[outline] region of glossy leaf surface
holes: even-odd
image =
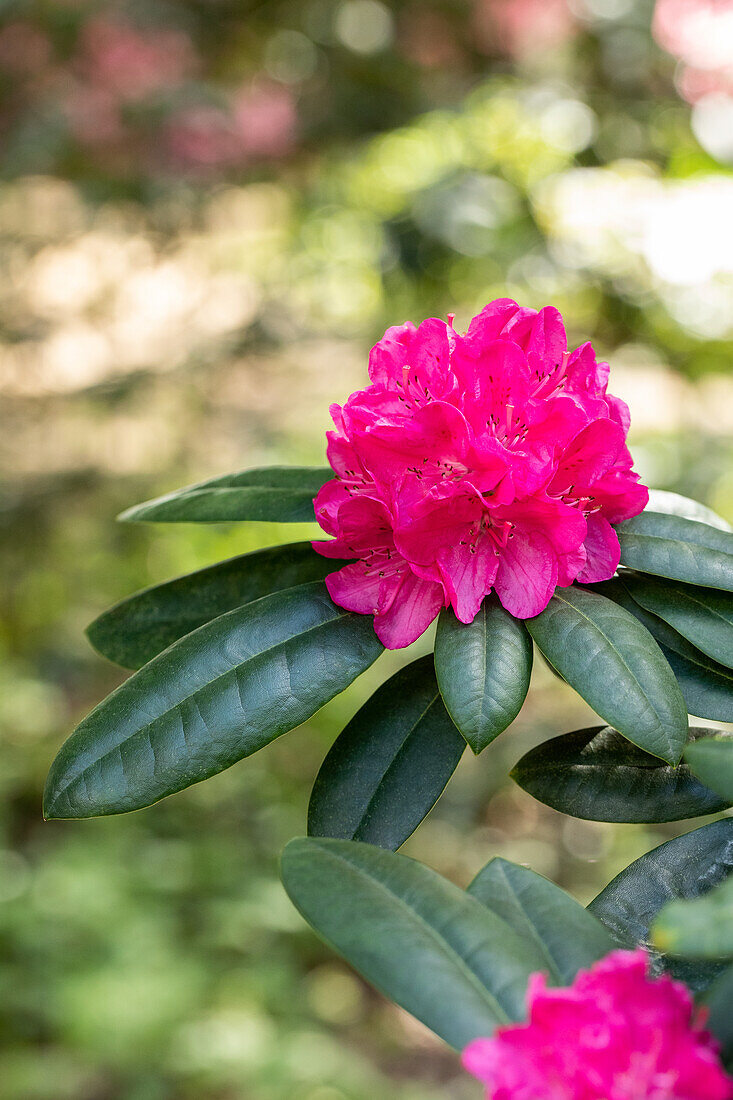
[[[559,811],[575,817],[594,821],[652,823],[685,819],[719,812],[733,803],[733,794],[728,801],[703,785],[684,763],[674,768],[633,745],[612,728],[596,726],[555,737],[531,750],[514,766],[511,776],[521,787],[539,801]],[[699,738],[712,731],[692,730],[690,734]]]
[[[397,849],[417,827],[435,803],[458,764],[466,743],[452,722],[439,693],[431,656],[426,656],[397,672],[369,699],[340,734],[324,760],[313,787],[308,814],[309,835],[365,841],[389,849]]]
[[[486,597],[472,624],[461,624],[450,608],[443,611],[439,618],[435,644],[435,668],[442,696],[453,720],[474,752],[479,753],[516,718],[525,700],[529,686],[533,652],[531,639],[523,623],[508,614],[494,597]]]
[[[62,747],[49,772],[43,801],[46,817],[84,817],[122,812],[142,807],[225,769],[307,719],[357,677],[382,652],[370,618],[347,613],[332,603],[322,582],[315,582],[269,596],[223,615],[181,639],[132,676],[87,717]]]
[[[694,898],[702,895],[724,880],[733,871],[733,819],[727,818],[709,824],[662,844],[627,867],[605,888],[589,906],[590,911],[607,925],[616,940],[624,947],[650,943],[650,929],[659,911],[670,901],[681,898]],[[656,962],[697,991],[706,988],[722,970],[721,964],[660,958]]]
[[[733,735],[718,733],[714,736],[709,737],[687,746],[684,756],[687,762],[693,772],[701,781],[727,799],[733,801]]]
[[[674,582],[660,582],[637,576],[624,577],[624,583],[634,600],[644,609],[664,621],[695,648],[717,662],[729,668],[733,666],[733,593],[725,592]]]
[[[102,655],[126,668],[139,668],[180,638],[222,614],[276,591],[323,578],[344,563],[320,557],[307,541],[252,552],[146,589],[122,601],[98,617],[87,629],[89,640]]]
[[[700,898],[672,901],[660,911],[652,928],[652,940],[657,948],[666,953],[700,959],[712,959],[729,958],[733,956],[733,877],[730,877]]]
[[[528,975],[542,967],[542,953],[482,904],[422,864],[401,855],[368,845],[336,839],[304,838],[291,841],[282,854],[282,877],[286,892],[309,924],[375,987],[420,1020],[458,1050],[473,1038],[491,1034],[496,1025],[523,1018]]]
[[[545,610],[526,624],[538,647],[563,677],[606,722],[643,749],[672,763],[678,762],[687,737],[687,713],[679,687],[655,640],[636,618],[614,602],[592,591],[573,587],[558,589]]]
[[[620,524],[616,528],[621,548],[621,563],[631,569],[693,584],[733,591],[733,533],[686,518],[647,511]]]
[[[493,859],[481,870],[468,887],[468,892],[500,917],[525,938],[536,943],[544,958],[544,968],[554,982],[561,985],[570,984],[579,969],[587,967],[613,949],[615,945],[605,926],[562,889],[544,877],[527,868],[497,857]]]
[[[334,476],[330,468],[278,466],[245,470],[189,486],[135,506],[122,513],[118,518],[123,522],[207,522],[254,521],[294,523],[314,521],[313,499],[322,485]]]

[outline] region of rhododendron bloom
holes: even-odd
[[[374,615],[376,633],[389,649],[407,646],[421,634],[444,606],[451,604],[459,620],[469,624],[492,589],[509,613],[524,619],[543,611],[557,586],[608,580],[618,567],[620,551],[613,524],[639,513],[647,503],[648,491],[640,484],[625,442],[630,417],[625,403],[607,393],[608,364],[597,362],[590,343],[569,352],[561,315],[552,307],[534,311],[505,298],[488,304],[462,335],[438,319],[391,328],[370,352],[370,386],[330,409],[337,430],[328,434],[328,459],[337,477],[324,485],[315,500],[316,519],[333,540],[312,544],[324,556],[357,560],[326,578],[332,600],[351,611]]]
[[[543,975],[532,975],[528,991],[528,1024],[499,1028],[493,1038],[474,1040],[463,1053],[464,1066],[486,1085],[489,1100],[732,1100],[733,1079],[726,1075],[719,1060],[715,1041],[700,1025],[687,987],[666,976],[653,980],[648,976],[648,961],[644,950],[613,952],[587,971],[580,971],[570,988],[547,989]]]

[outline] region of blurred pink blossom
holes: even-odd
[[[567,0],[477,0],[474,10],[474,23],[479,47],[489,53],[503,53],[515,58],[524,58],[561,44],[575,35],[576,23]]]
[[[733,0],[657,0],[652,25],[653,34],[660,46],[681,62],[681,69],[677,81],[680,92],[687,101],[693,103],[707,95],[720,92],[733,94]]]
[[[125,24],[99,18],[89,22],[83,30],[81,45],[81,67],[86,78],[91,84],[115,94],[122,100],[134,101],[139,100],[159,90],[177,86],[196,69],[196,59],[190,39],[182,31],[152,29],[140,30]]]

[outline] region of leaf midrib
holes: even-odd
[[[415,908],[411,907],[405,899],[391,889],[380,879],[338,853],[319,845],[321,853],[347,867],[364,881],[377,887],[387,897],[394,900],[422,929],[448,959],[457,963],[459,968],[468,979],[470,985],[474,986],[500,1019],[508,1022],[512,1019],[504,1009],[494,993],[486,987],[477,974],[473,971],[465,960],[446,938],[439,933]],[[493,914],[500,922],[507,924],[501,918]],[[479,905],[478,899],[472,899]]]
[[[144,735],[153,726],[211,687],[222,679],[235,673],[252,660],[257,659],[298,638],[303,638],[312,633],[347,617],[347,613],[342,613],[326,620],[255,653],[214,677],[143,725],[138,727],[112,748],[101,754],[85,766],[58,790],[54,798],[54,803],[65,794],[69,787],[83,777],[94,767],[116,753],[121,753],[122,746],[140,735]],[[152,741],[148,732],[148,740],[152,748]],[[78,726],[77,732],[83,728]]]

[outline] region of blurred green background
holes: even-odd
[[[82,630],[97,613],[135,589],[249,549],[307,535],[309,529],[118,526],[114,515],[137,500],[217,473],[271,462],[322,462],[329,405],[365,383],[367,349],[389,324],[455,310],[459,324],[494,296],[561,308],[575,344],[589,338],[612,363],[612,390],[631,403],[636,464],[651,484],[696,495],[733,519],[733,176],[731,39],[704,1],[602,0],[282,0],[134,0],[118,4],[68,0],[1,0],[0,5],[0,563],[0,1093],[5,1100],[326,1100],[477,1098],[480,1090],[425,1030],[376,996],[321,946],[293,911],[278,883],[277,856],[288,837],[303,832],[309,788],[325,749],[348,717],[405,654],[390,655],[311,722],[221,776],[130,817],[43,824],[39,800],[47,766],[73,724],[123,676],[88,648]],[[531,865],[587,900],[622,866],[662,839],[691,827],[605,826],[565,819],[506,783],[507,768],[534,742],[593,721],[585,705],[538,666],[529,700],[516,724],[478,759],[466,757],[445,796],[405,849],[462,884],[495,853]]]

